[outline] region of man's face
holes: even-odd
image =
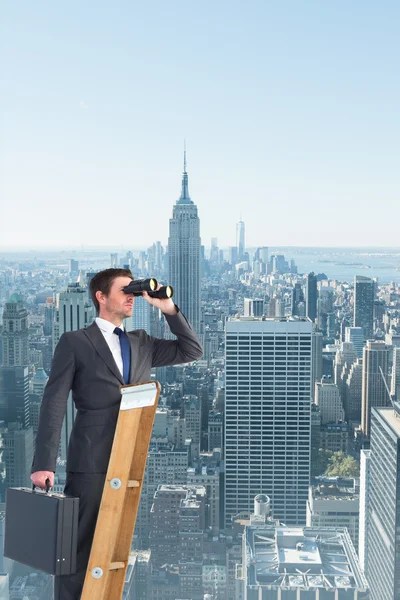
[[[129,277],[118,277],[113,280],[108,296],[103,295],[102,293],[99,299],[100,305],[100,315],[118,317],[116,318],[124,319],[131,316],[132,314],[134,303],[134,298],[133,294],[125,294],[122,289],[127,286],[133,280]]]

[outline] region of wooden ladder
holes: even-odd
[[[156,409],[161,387],[157,380],[148,383],[128,385],[121,388],[122,396],[120,409],[94,536],[82,593],[81,600],[121,600],[124,586],[142,486],[148,451]]]

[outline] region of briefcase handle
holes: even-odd
[[[50,487],[50,481],[48,477],[45,481],[46,491],[47,495],[49,493]],[[34,484],[32,484],[32,489],[34,492],[37,486]],[[41,489],[40,487],[39,489]]]

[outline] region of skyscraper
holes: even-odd
[[[364,333],[365,340],[371,339],[373,335],[373,316],[375,292],[375,282],[370,278],[362,276],[355,276],[354,285],[354,327],[363,327]]]
[[[186,169],[186,150],[184,156],[184,167],[181,196],[173,208],[173,216],[170,220],[169,227],[168,252],[169,272],[169,283],[174,289],[174,300],[192,325],[195,330],[199,332],[200,320],[200,285],[201,275],[200,271],[201,255],[200,222],[197,207],[190,198],[188,187],[188,175]]]
[[[384,407],[389,406],[390,402],[385,385],[384,377],[388,382],[389,358],[389,353],[390,347],[381,341],[367,341],[367,345],[364,349],[363,354],[362,389],[362,401],[361,428],[363,433],[366,437],[370,437],[371,409],[374,407]]]
[[[372,412],[371,429],[370,466],[370,472],[367,527],[367,540],[366,573],[371,590],[371,600],[400,600],[400,538],[399,534],[400,522],[400,415],[392,408],[374,408]]]
[[[66,291],[57,294],[54,326],[53,329],[53,352],[62,334],[66,332],[73,331],[87,327],[93,322],[94,316],[94,306],[89,303],[86,284],[82,280],[69,285]],[[66,414],[63,423],[61,435],[61,458],[65,460],[66,458],[69,440],[75,417],[76,410],[74,406],[71,392],[68,399]]]
[[[344,405],[347,419],[360,422],[361,420],[362,394],[362,374],[363,370],[362,365],[362,360],[358,358],[356,363],[352,364],[349,372],[344,382]]]
[[[358,358],[362,358],[363,354],[363,350],[365,343],[364,331],[362,327],[345,327],[345,341],[353,343],[353,345],[357,353]]]
[[[30,424],[29,391],[29,372],[28,367],[20,366],[16,367],[0,367],[0,419],[7,423],[19,422],[23,428],[28,428]]]
[[[318,296],[317,285],[317,278],[313,272],[312,272],[307,275],[306,284],[306,316],[314,322],[317,316],[317,300]]]
[[[310,464],[310,445],[311,345],[312,325],[310,321],[289,318],[285,320],[246,318],[230,318],[226,323],[226,366],[225,455],[225,524],[229,525],[232,517],[242,511],[250,511],[257,493],[266,493],[272,500],[274,516],[289,524],[305,524]]]
[[[337,385],[329,378],[323,377],[321,381],[316,383],[315,400],[316,405],[319,406],[321,418],[321,424],[333,423],[337,423],[344,420],[344,412],[339,389]]]
[[[68,270],[69,274],[74,275],[78,275],[79,271],[79,263],[77,260],[73,259],[68,259]]]
[[[245,224],[241,219],[236,225],[236,241],[237,253],[237,257],[239,261],[243,260],[245,251]]]
[[[360,503],[359,526],[359,535],[358,554],[361,567],[365,572],[368,551],[367,542],[367,527],[369,507],[370,475],[370,450],[366,449],[362,449],[360,452]]]
[[[6,469],[6,483],[7,487],[22,487],[30,485],[30,473],[32,464],[34,449],[33,429],[31,427],[23,428],[20,423],[10,423],[7,429],[1,434],[3,451],[3,459]]]
[[[300,311],[303,306],[305,302],[304,294],[302,285],[300,283],[296,283],[292,289],[291,298],[291,311],[293,316],[298,315],[296,316],[301,316]]]
[[[28,366],[29,362],[28,325],[28,313],[23,303],[22,297],[15,292],[8,300],[5,305],[5,309],[3,313],[3,331],[2,335],[3,351],[3,366],[7,367],[22,366]]]
[[[400,402],[400,347],[393,347],[393,365],[392,369],[391,388],[391,394],[396,397]]]
[[[321,380],[323,372],[323,338],[322,333],[313,331],[312,336],[312,354],[311,377],[311,393],[313,399],[315,395],[315,383]]]

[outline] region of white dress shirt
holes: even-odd
[[[115,325],[109,321],[98,317],[94,320],[101,331],[108,345],[116,363],[122,375],[123,375],[123,363],[120,342],[119,336],[114,333]],[[124,330],[124,325],[120,324],[120,329]]]

